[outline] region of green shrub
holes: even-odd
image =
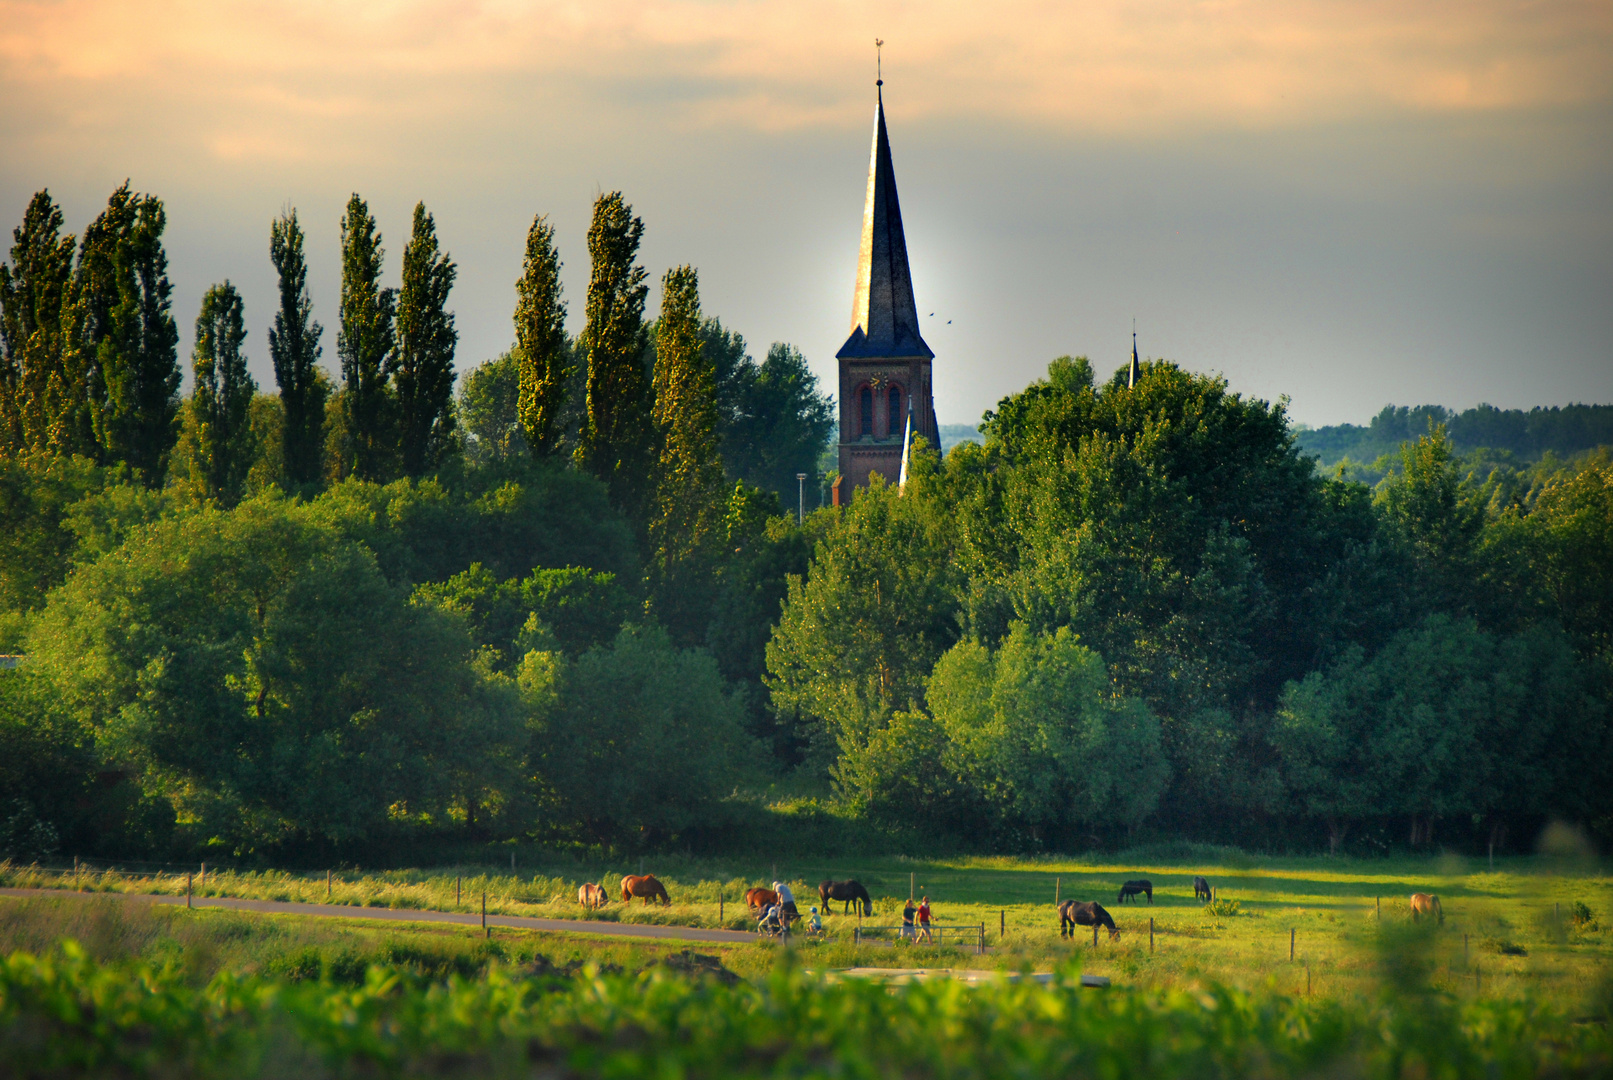
[[[484,978],[421,984],[408,971],[433,964],[454,968],[498,957],[491,947],[452,956],[387,946],[406,969],[372,967],[357,953],[341,953],[322,964],[325,982],[308,979],[312,957],[301,953],[278,978],[223,975],[199,987],[173,967],[97,965],[69,942],[47,956],[14,953],[0,962],[0,1073],[19,1076],[248,1077],[285,1073],[287,1047],[298,1047],[297,1070],[319,1076],[517,1075],[790,1077],[920,1075],[959,1079],[993,1076],[1305,1077],[1318,1076],[1598,1077],[1613,1067],[1613,1034],[1528,1000],[1458,1002],[1447,997],[1317,1000],[1207,985],[1188,991],[1083,990],[1067,970],[1050,985],[993,983],[967,989],[945,981],[898,987],[856,979],[828,982],[785,964],[760,986],[676,972],[664,964],[635,977],[587,969],[574,976],[547,964],[527,968],[528,979],[497,963]]]
[[[1210,916],[1223,918],[1236,917],[1242,913],[1240,900],[1227,898],[1218,898],[1205,905],[1204,909]]]

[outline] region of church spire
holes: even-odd
[[[851,333],[836,357],[846,359],[877,358],[934,358],[920,332],[882,100],[882,78],[877,93],[875,123],[864,215]]]
[[[1136,339],[1135,319],[1134,321],[1133,338],[1133,347],[1128,382],[1128,389],[1135,388],[1141,374]]]

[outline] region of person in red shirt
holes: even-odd
[[[927,943],[934,943],[931,934],[931,909],[927,896],[923,896],[917,911],[921,935]]]

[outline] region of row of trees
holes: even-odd
[[[773,705],[800,717],[822,762],[854,805],[875,818],[925,822],[1001,844],[1077,845],[1151,826],[1176,833],[1242,843],[1428,843],[1433,836],[1502,840],[1555,815],[1608,825],[1613,607],[1613,468],[1604,454],[1540,479],[1465,471],[1440,427],[1403,446],[1399,468],[1377,489],[1320,475],[1296,447],[1282,410],[1164,362],[1147,364],[1135,388],[1121,375],[1100,385],[1086,360],[1061,358],[1042,381],[1002,402],[983,425],[986,443],[956,446],[943,462],[922,461],[901,493],[875,484],[820,534],[809,573],[794,579],[766,657]]]
[[[290,209],[270,226],[281,300],[269,338],[279,395],[259,394],[246,368],[244,300],[229,281],[208,290],[197,319],[191,397],[179,401],[173,340],[166,347],[168,456],[149,469],[112,450],[16,437],[0,449],[0,514],[13,541],[0,551],[0,651],[26,651],[27,664],[0,679],[0,854],[37,853],[56,843],[124,852],[221,844],[237,851],[345,847],[420,830],[653,837],[722,818],[736,783],[765,779],[775,725],[755,687],[786,571],[805,569],[807,546],[778,512],[778,479],[816,466],[831,429],[830,408],[797,349],[777,343],[758,365],[740,337],[702,313],[695,269],[678,266],[663,277],[661,317],[646,320],[647,275],[636,259],[644,226],[617,192],[599,198],[588,239],[592,265],[584,334],[569,339],[552,227],[534,221],[516,299],[513,349],[470,373],[452,400],[454,263],[438,251],[431,217],[418,206],[399,290],[382,287],[382,242],[364,201],[354,196],[342,221],[341,380],[326,377],[307,279],[304,232]],[[20,299],[39,283],[27,254],[61,218],[44,192],[34,199],[5,273],[7,407],[29,416],[41,406],[35,374],[63,358],[25,355],[51,311],[22,325]],[[72,259],[73,237],[51,241]]]
[[[0,844],[14,854],[58,843],[84,850],[356,851],[388,836],[528,837],[614,843],[695,842],[758,810],[755,792],[782,780],[862,824],[916,825],[967,847],[1069,847],[1159,833],[1252,844],[1367,850],[1391,843],[1508,842],[1561,815],[1613,835],[1609,710],[1613,687],[1613,464],[1605,454],[1523,467],[1460,456],[1439,424],[1408,441],[1376,487],[1319,472],[1277,406],[1161,360],[1102,382],[1085,359],[1066,357],[986,416],[983,437],[940,456],[918,447],[903,489],[872,481],[845,509],[794,520],[777,498],[823,452],[831,417],[798,352],[779,343],[757,364],[741,339],[702,312],[695,270],[677,266],[662,276],[660,318],[645,319],[649,276],[637,260],[644,225],[615,192],[595,202],[584,333],[568,339],[554,232],[540,216],[529,230],[510,352],[470,372],[454,402],[439,377],[452,356],[451,268],[420,209],[399,293],[380,288],[381,244],[361,200],[345,216],[341,385],[323,383],[298,225],[289,211],[270,232],[283,295],[271,342],[281,394],[255,394],[245,373],[241,297],[225,282],[207,294],[197,325],[194,393],[167,416],[172,464],[161,482],[126,449],[13,440],[0,463],[0,648],[27,651],[27,663],[0,679]],[[28,358],[49,318],[24,319],[26,223],[4,280],[10,431],[35,433],[58,401],[112,401],[73,382],[65,348],[49,378]],[[82,298],[83,249],[67,239],[62,295]],[[99,348],[97,372],[128,365],[127,335]]]

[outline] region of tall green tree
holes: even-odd
[[[71,280],[75,237],[59,234],[64,217],[47,190],[38,191],[30,201],[21,225],[14,230],[10,265],[0,264],[0,456],[10,456],[50,449],[73,450],[81,448],[62,444],[61,414],[72,410],[74,387],[68,383],[63,366],[62,338],[63,310]]]
[[[1476,554],[1485,522],[1485,508],[1475,492],[1464,487],[1462,474],[1453,458],[1453,448],[1443,424],[1430,423],[1428,434],[1400,446],[1401,470],[1381,483],[1375,500],[1383,520],[1410,564],[1412,573],[1409,585],[1422,609],[1464,613],[1472,612],[1471,584],[1476,574]]]
[[[957,640],[962,576],[958,572],[953,514],[923,461],[902,491],[878,482],[858,491],[850,507],[835,519],[817,545],[806,577],[789,576],[785,603],[766,653],[767,684],[776,709],[795,713],[817,725],[815,753],[861,749],[900,710],[922,706],[926,684],[935,661]]]
[[[554,229],[543,215],[536,217],[528,234],[522,276],[516,284],[518,298],[514,316],[519,374],[519,417],[532,453],[540,459],[551,455],[559,448],[562,432],[558,422],[565,405],[565,387],[571,375],[571,351],[566,340],[564,325],[567,310],[561,298],[560,261],[554,242]]]
[[[457,422],[464,437],[464,451],[467,461],[476,465],[505,461],[521,451],[521,443],[525,438],[519,412],[519,357],[514,349],[469,370],[460,382],[457,406]]]
[[[315,484],[321,479],[324,438],[324,415],[331,386],[319,367],[323,327],[311,317],[312,301],[307,285],[307,267],[304,251],[304,235],[293,208],[271,223],[270,256],[278,274],[280,302],[268,340],[281,401],[282,417],[281,441],[284,470],[289,483],[300,488]]]
[[[617,191],[597,198],[588,235],[591,274],[586,306],[584,344],[588,354],[586,419],[575,456],[578,466],[606,482],[615,503],[635,515],[643,514],[653,453],[650,382],[643,363],[648,340],[642,317],[648,290],[645,270],[635,263],[644,225]]]
[[[254,449],[249,419],[256,385],[248,370],[242,347],[246,335],[243,300],[228,279],[205,293],[196,324],[192,361],[193,391],[185,410],[179,466],[198,498],[228,507],[240,501],[248,472],[253,465]]]
[[[686,640],[702,641],[711,608],[708,567],[728,503],[719,449],[718,416],[713,367],[702,351],[697,271],[685,265],[667,272],[663,279],[662,310],[656,325],[657,343],[652,416],[659,448],[656,476],[656,505],[648,527],[651,552],[652,604],[665,623]]]
[[[131,192],[127,181],[110,197],[107,209],[86,229],[81,241],[68,315],[69,377],[85,385],[90,433],[102,462],[128,464],[149,488],[161,485],[169,455],[176,439],[181,375],[177,357],[178,332],[171,314],[171,290],[161,238],[167,219],[159,198]]]
[[[411,239],[404,249],[401,288],[397,296],[396,339],[393,381],[398,407],[402,466],[406,475],[419,476],[435,466],[449,445],[455,421],[453,409],[454,356],[457,340],[453,314],[447,310],[447,301],[458,270],[446,253],[440,254],[433,219],[421,202],[414,208]]]
[[[368,480],[382,480],[392,472],[396,457],[396,411],[391,376],[395,363],[396,290],[379,287],[384,257],[380,234],[364,200],[353,193],[341,223],[342,251],[341,322],[338,344],[343,377],[341,471]]]
[[[954,770],[971,779],[983,803],[1049,837],[1047,831],[1078,825],[1135,827],[1155,808],[1169,775],[1157,720],[1138,699],[1114,696],[1103,660],[1064,627],[1051,634],[1035,634],[1017,622],[996,652],[970,640],[960,641],[937,662],[928,689],[929,704],[947,740]]]

